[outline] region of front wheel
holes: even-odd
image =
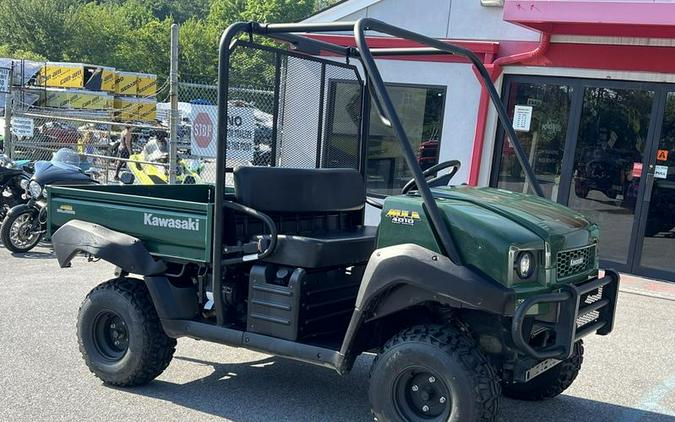
[[[176,344],[176,340],[167,336],[164,332],[144,281],[124,278],[117,278],[101,284],[89,293],[78,311],[77,332],[80,351],[90,371],[107,384],[128,387],[146,384],[163,372],[172,359]]]
[[[475,421],[488,422],[496,420],[501,391],[496,371],[472,339],[460,331],[451,327],[436,325],[423,325],[404,330],[388,341],[372,365],[369,392],[372,411],[379,422],[447,422]]]
[[[42,238],[42,234],[40,230],[40,225],[37,221],[39,214],[34,208],[27,208],[17,213],[8,215],[3,221],[0,230],[0,238],[7,249],[14,253],[24,253],[29,251],[35,247]]]
[[[581,339],[574,346],[572,356],[565,360],[559,363],[554,367],[539,375],[525,383],[504,383],[502,386],[504,395],[511,398],[528,401],[539,401],[555,397],[571,386],[580,371],[583,360],[584,347]]]

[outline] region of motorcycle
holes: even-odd
[[[25,202],[23,195],[24,189],[31,177],[28,166],[29,162],[26,160],[18,161],[14,161],[5,155],[0,155],[0,222],[3,221],[9,210],[15,206]]]
[[[17,253],[28,252],[38,244],[46,231],[47,215],[47,202],[45,195],[45,185],[69,185],[98,184],[80,168],[80,158],[76,152],[67,148],[62,148],[55,153],[50,161],[37,161],[34,166],[35,172],[25,186],[25,193],[26,203],[19,204],[10,209],[0,228],[0,238],[5,247],[12,252]]]
[[[165,142],[156,138],[151,138],[145,145],[140,154],[132,154],[127,167],[133,176],[128,182],[121,177],[124,182],[129,183],[136,181],[136,183],[145,185],[156,184],[168,184],[168,167],[163,165],[157,165],[135,162],[132,160],[161,163],[168,163],[168,154]],[[201,175],[204,165],[200,160],[192,159],[177,159],[176,180],[178,184],[199,184],[204,183]]]

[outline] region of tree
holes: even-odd
[[[69,44],[72,40],[73,16],[78,7],[83,3],[79,0],[0,0],[0,39],[13,50],[29,51],[45,57],[50,60],[63,60],[62,52],[64,46]]]
[[[213,83],[217,77],[217,70],[218,56],[217,52],[218,40],[220,33],[216,27],[203,20],[192,18],[187,21],[180,26],[179,38],[180,46],[179,50],[180,76],[181,80],[195,82]]]
[[[22,59],[26,60],[39,61],[46,61],[45,57],[33,52],[24,50],[15,50],[11,49],[8,45],[0,45],[0,57],[5,58]]]

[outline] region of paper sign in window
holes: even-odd
[[[516,105],[514,109],[513,128],[517,131],[527,132],[530,131],[531,123],[533,108],[532,106]]]
[[[663,179],[667,179],[668,175],[668,166],[656,165],[655,168],[654,177],[656,178]]]

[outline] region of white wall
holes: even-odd
[[[336,7],[332,13],[330,9],[322,14],[308,19],[309,22],[354,21],[364,17],[370,17],[433,37],[440,38],[490,40],[538,40],[539,36],[537,32],[503,21],[503,7],[485,7],[480,5],[480,0],[398,0],[362,1],[357,5],[358,0],[351,0],[355,6],[366,6],[357,10],[345,7]]]
[[[451,3],[450,18],[446,37],[456,39],[469,39],[499,41],[502,40],[514,40],[537,41],[539,38],[539,33],[526,28],[503,21],[503,7],[485,7],[480,5],[480,0],[453,0]]]

